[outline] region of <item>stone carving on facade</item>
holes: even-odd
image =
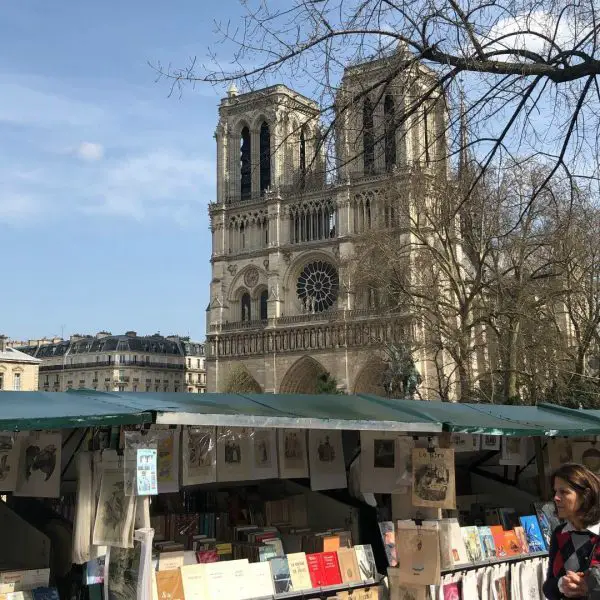
[[[227,269],[232,276],[236,276],[235,275],[237,272],[238,267],[237,264],[231,264],[229,265],[228,265]]]
[[[267,270],[268,272],[269,268],[269,260],[268,258],[263,260],[263,265],[266,271]]]
[[[244,275],[244,282],[247,287],[251,289],[256,286],[259,280],[259,274],[258,270],[254,267],[249,267],[246,271]]]

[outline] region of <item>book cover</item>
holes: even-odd
[[[353,548],[341,548],[337,551],[339,568],[343,583],[354,583],[362,581],[356,554]]]
[[[547,549],[544,540],[537,518],[534,514],[529,516],[520,517],[520,522],[525,534],[529,547],[529,551],[532,553],[545,551]]]
[[[508,556],[507,549],[506,551],[505,545],[504,528],[500,525],[494,525],[489,528],[493,537],[495,549],[496,549],[496,558],[504,558]]]
[[[533,505],[537,515],[540,528],[545,542],[546,548],[550,548],[550,542],[552,533],[557,526],[561,523],[557,516],[555,506],[553,502],[537,502]]]
[[[161,600],[185,600],[182,578],[180,569],[175,570],[159,571],[156,572],[156,580],[158,595]]]
[[[291,577],[287,558],[273,558],[270,562],[271,571],[276,594],[290,592],[292,589]]]
[[[518,540],[521,551],[521,554],[527,554],[530,552],[528,543],[526,537],[525,532],[522,526],[518,526],[513,529]]]
[[[33,590],[33,600],[60,600],[57,589],[55,588],[38,588]]]
[[[259,562],[265,562],[278,557],[276,549],[272,546],[268,545],[265,545],[258,548],[259,556]]]
[[[245,598],[256,598],[269,597],[275,595],[274,584],[271,571],[271,567],[269,563],[262,563],[251,563],[247,566],[248,580],[249,586]]]
[[[185,600],[203,600],[206,596],[205,569],[204,565],[197,564],[195,565],[186,565],[181,568],[181,577]]]
[[[367,581],[374,580],[376,575],[376,568],[375,561],[371,545],[358,545],[354,547],[362,581]]]
[[[498,508],[498,514],[500,519],[500,523],[506,531],[513,529],[515,527],[520,525],[518,517],[516,510],[509,508]]]
[[[483,553],[480,541],[478,528],[474,526],[470,526],[468,527],[462,527],[461,531],[468,557],[471,562],[480,562],[483,557]]]
[[[335,552],[340,546],[340,537],[337,535],[327,536],[323,537],[323,552]]]
[[[380,531],[389,567],[396,567],[398,563],[397,559],[396,542],[394,525],[392,521],[379,522]]]
[[[213,563],[219,561],[219,557],[216,547],[215,549],[205,550],[200,550],[196,552],[196,557],[197,563],[203,564],[204,563]]]
[[[342,584],[342,577],[340,571],[337,552],[323,552],[321,555],[324,577],[324,586],[330,586]]]
[[[459,524],[457,518],[449,518],[440,520],[440,554],[443,568],[449,568],[453,566],[469,563],[469,558]]]
[[[519,556],[522,552],[519,540],[514,530],[510,530],[508,531],[504,531],[504,546],[507,556]]]
[[[306,553],[302,552],[287,554],[288,563],[291,579],[292,587],[294,591],[299,591],[312,588],[313,587],[307,561]]]
[[[306,554],[307,564],[312,585],[313,588],[320,587],[324,586],[324,575],[322,562],[320,557],[320,553],[310,553]]]
[[[493,537],[489,526],[483,526],[478,528],[480,540],[482,548],[483,558],[487,560],[487,559],[491,559],[496,558],[496,550]]]

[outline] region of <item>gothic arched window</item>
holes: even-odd
[[[267,303],[268,299],[268,293],[265,289],[260,296],[260,320],[267,320],[268,316],[268,307]]]
[[[270,138],[270,132],[269,125],[265,122],[263,122],[260,129],[260,189],[261,193],[270,187],[271,183],[271,161]]]
[[[374,169],[375,158],[374,153],[375,147],[374,138],[373,115],[373,107],[369,98],[365,98],[363,106],[363,151],[364,169],[365,173],[372,173]]]
[[[394,100],[391,95],[386,95],[384,102],[384,115],[385,137],[385,160],[386,170],[390,171],[396,163],[396,140],[395,109]]]
[[[240,234],[239,239],[239,248],[241,249],[245,249],[246,245],[246,235],[245,226],[243,222],[240,226],[239,233]]]
[[[300,136],[299,157],[299,161],[300,171],[303,176],[306,171],[306,138],[304,129],[301,130]]]
[[[241,300],[241,321],[251,321],[251,301],[250,294],[246,292],[242,295]]]
[[[241,199],[248,199],[251,195],[251,139],[248,127],[243,127],[241,134],[240,161],[241,189]]]

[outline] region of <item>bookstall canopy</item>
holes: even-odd
[[[0,431],[19,431],[69,428],[148,423],[152,423],[152,414],[130,402],[126,398],[112,394],[93,391],[59,392],[19,392],[1,391],[0,396]]]

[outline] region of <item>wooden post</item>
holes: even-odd
[[[536,459],[538,472],[538,480],[540,496],[543,500],[550,500],[550,495],[549,482],[546,476],[545,469],[545,464],[542,443],[542,439],[537,435],[534,439]]]

